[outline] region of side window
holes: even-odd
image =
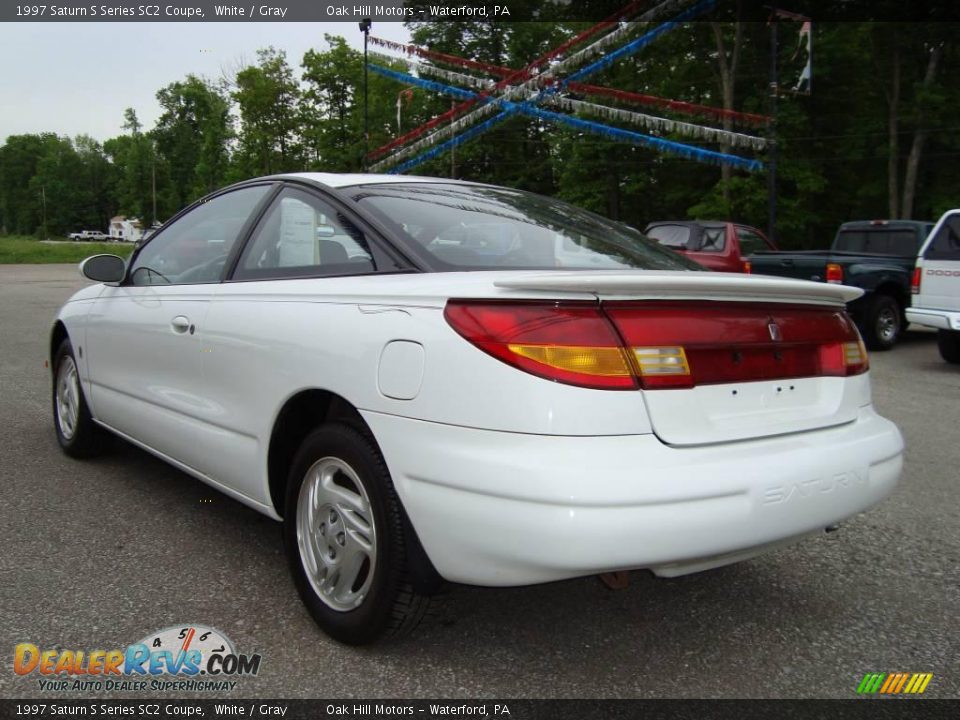
[[[269,192],[270,186],[263,185],[236,190],[216,197],[196,207],[165,228],[147,243],[137,256],[131,269],[130,278],[134,285],[209,283],[219,281],[228,256],[236,241],[242,227],[257,204]]]
[[[925,259],[936,260],[960,260],[960,213],[949,215],[924,253]]]
[[[331,206],[310,194],[297,189],[288,188],[281,193],[272,205],[244,250],[233,279],[244,280],[334,275],[364,274],[375,271],[376,267],[364,235]]]
[[[758,252],[768,251],[771,249],[761,236],[745,228],[737,227],[736,230],[741,249],[741,255],[746,256]]]
[[[707,252],[720,252],[725,248],[726,232],[725,227],[703,227],[701,249],[699,250]]]

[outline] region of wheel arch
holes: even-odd
[[[272,429],[268,448],[267,465],[270,499],[277,516],[283,517],[286,489],[294,457],[305,438],[314,429],[328,422],[340,422],[348,425],[367,437],[377,450],[382,453],[373,433],[354,405],[338,394],[322,389],[304,389],[288,398],[277,415]],[[408,560],[411,581],[419,592],[430,593],[436,592],[442,585],[443,581],[423,547],[398,493],[404,520]]]
[[[889,280],[878,285],[873,291],[873,294],[890,296],[897,302],[902,311],[909,306],[907,291],[897,283]]]
[[[282,517],[284,505],[286,484],[294,456],[306,436],[314,429],[333,420],[344,421],[372,438],[372,434],[357,410],[347,401],[337,394],[321,389],[304,389],[289,397],[278,412],[272,428],[268,448],[267,464],[270,499],[276,514]]]
[[[69,338],[69,334],[65,325],[62,320],[57,319],[51,331],[50,337],[49,358],[51,369],[53,369],[53,361],[56,353],[63,341]]]

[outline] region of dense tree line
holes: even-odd
[[[326,36],[324,47],[308,51],[297,65],[274,47],[258,51],[256,62],[214,82],[191,75],[156,92],[162,113],[153,128],[144,128],[132,107],[124,114],[123,135],[106,140],[42,133],[10,136],[0,148],[0,232],[58,235],[83,228],[104,228],[115,213],[162,221],[193,200],[229,182],[262,174],[310,169],[339,172],[363,169],[365,147],[375,148],[452,107],[450,99],[369,73],[369,139],[364,139],[363,56],[338,37]],[[960,124],[953,118],[960,87],[948,80],[960,71],[954,25],[847,23],[814,25],[814,73],[812,94],[781,93],[777,103],[778,236],[784,246],[813,247],[827,243],[837,223],[850,219],[889,217],[934,218],[960,197]],[[413,172],[491,182],[552,194],[640,227],[655,219],[691,217],[730,218],[765,228],[767,213],[767,176],[712,166],[517,116],[480,138],[419,167]],[[765,24],[722,19],[686,25],[589,80],[598,85],[749,112],[766,113],[770,106],[769,76],[770,30]],[[416,44],[495,65],[518,68],[584,28],[586,24],[464,22],[409,25]],[[796,29],[785,23],[779,61],[784,89],[796,80]],[[732,153],[738,149],[677,136],[677,140]],[[725,121],[724,129],[765,133]],[[654,115],[662,111],[622,105]],[[696,124],[709,120],[673,116]],[[616,106],[610,99],[583,98]]]

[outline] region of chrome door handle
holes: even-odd
[[[180,315],[175,317],[171,321],[171,326],[174,332],[181,334],[187,332],[190,326],[190,320],[185,316]]]

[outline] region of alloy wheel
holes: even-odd
[[[356,471],[340,458],[324,457],[309,468],[301,486],[298,500],[296,526],[300,557],[308,579],[317,595],[328,607],[341,613],[360,607],[369,591],[377,561],[376,530],[372,507],[367,492]]]

